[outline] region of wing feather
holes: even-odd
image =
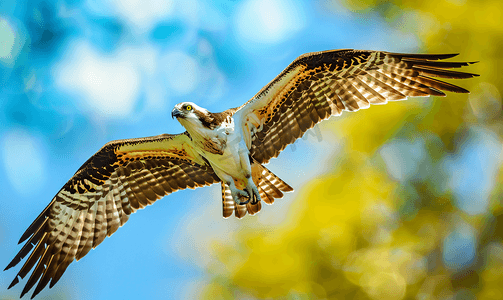
[[[80,239],[79,246],[77,251],[76,258],[78,260],[88,253],[88,251],[92,248],[92,244],[88,241],[93,239],[94,231],[94,221],[95,215],[93,211],[94,210],[88,210],[85,219],[82,229],[82,234]],[[89,250],[86,248],[89,247]]]
[[[46,269],[51,271],[47,272],[44,272],[44,273],[41,278],[35,289],[34,294],[38,294],[49,282],[52,279],[54,272],[56,269],[54,266],[56,259],[54,255],[51,255],[51,256],[46,268]],[[46,251],[49,252],[51,246],[50,246],[48,247],[47,247]]]
[[[366,98],[369,100],[370,104],[385,104],[387,103],[387,99],[373,88],[372,89],[369,85],[362,81],[362,79],[358,77],[355,77],[353,83],[357,89],[365,93],[366,93]],[[337,113],[333,112],[332,114],[335,115],[339,115],[343,112],[340,109]]]
[[[247,139],[249,134],[250,155],[258,162],[262,164],[277,156],[286,146],[302,136],[310,128],[333,115],[339,115],[344,111],[354,111],[367,108],[372,104],[384,104],[390,101],[403,100],[411,96],[446,96],[442,91],[461,93],[469,93],[464,88],[432,78],[433,77],[456,79],[470,78],[479,75],[451,70],[446,70],[470,65],[475,62],[448,62],[438,61],[456,56],[458,54],[411,54],[353,50],[334,50],[304,54],[298,58],[250,100],[238,109],[234,116],[238,119]]]
[[[42,247],[37,247],[34,252],[34,253],[38,253],[36,254],[41,257],[38,261],[38,262],[34,270],[28,280],[26,285],[22,291],[21,295],[20,297],[24,296],[40,277],[42,274],[44,266],[46,262],[50,256],[48,255],[49,247],[46,248]],[[44,239],[42,239],[42,242],[45,242],[45,238],[48,236],[47,231],[44,235]]]
[[[179,135],[163,135],[147,138],[115,141],[107,144],[84,164],[56,195],[50,203],[21,236],[20,243],[27,241],[6,268],[6,270],[18,264],[25,256],[30,255],[8,288],[14,286],[32,270],[33,270],[20,296],[24,296],[36,284],[32,297],[36,296],[44,287],[56,284],[72,261],[80,259],[111,235],[128,220],[130,214],[179,189],[192,188],[213,184],[220,181],[209,165],[193,150],[189,136],[184,133]]]

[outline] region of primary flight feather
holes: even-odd
[[[466,89],[431,77],[456,79],[469,78],[479,75],[451,70],[474,62],[441,62],[457,54],[405,54],[374,51],[346,50],[333,50],[306,54],[299,57],[250,100],[239,108],[232,108],[220,113],[213,113],[190,102],[178,103],[171,113],[187,131],[180,134],[165,134],[152,137],[114,141],[107,144],[89,159],[62,188],[21,237],[19,243],[26,242],[5,270],[17,265],[25,256],[30,255],[8,288],[14,286],[33,269],[20,297],[36,285],[32,299],[46,286],[54,286],[74,259],[79,260],[124,224],[132,213],[175,191],[220,183],[222,188],[223,217],[234,215],[239,218],[260,212],[262,200],[271,205],[275,198],[281,198],[284,192],[293,191],[291,187],[263,166],[317,123],[343,111],[356,111],[374,104],[384,104],[388,101],[403,100],[410,96],[445,96],[444,92],[469,93]]]

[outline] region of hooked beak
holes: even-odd
[[[177,118],[182,116],[182,115],[181,111],[176,108],[175,107],[172,111],[172,118],[176,118],[175,117]]]

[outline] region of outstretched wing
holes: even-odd
[[[50,287],[54,286],[74,258],[78,260],[102,242],[106,236],[110,236],[128,220],[130,214],[151,204],[165,195],[181,189],[198,187],[212,184],[220,181],[211,168],[193,149],[187,133],[175,135],[162,135],[145,138],[113,141],[107,144],[88,160],[63,187],[44,210],[29,227],[20,239],[19,243],[28,240],[6,269],[16,266],[27,254],[31,253],[9,288],[20,282],[18,276],[23,278],[35,267],[22,292],[21,297],[39,281],[32,298],[36,295],[50,282]]]
[[[250,151],[250,155],[259,163],[266,163],[272,158],[277,157],[284,148],[299,138],[309,129],[321,121],[333,115],[339,115],[344,111],[355,111],[368,107],[372,104],[384,104],[391,100],[403,100],[410,96],[445,96],[444,91],[468,93],[466,89],[432,78],[436,77],[453,79],[470,78],[479,75],[449,70],[471,64],[474,62],[446,62],[438,61],[456,56],[458,54],[404,54],[372,51],[350,50],[333,50],[302,55],[289,65],[286,69],[236,112],[242,126],[245,140]]]

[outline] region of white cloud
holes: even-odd
[[[42,148],[35,138],[25,131],[18,129],[13,129],[4,136],[2,143],[2,155],[3,163],[8,180],[17,192],[24,196],[30,196],[35,194],[41,190],[45,184],[46,174],[46,157]]]
[[[174,2],[171,0],[87,0],[85,7],[95,14],[103,16],[117,16],[127,22],[131,30],[143,33],[148,31],[156,25],[161,20],[167,18],[173,14],[174,8]]]
[[[242,4],[237,13],[235,19],[238,37],[242,42],[249,43],[256,43],[271,44],[281,42],[289,38],[293,34],[305,26],[305,19],[300,9],[295,2],[287,0],[248,0]]]
[[[117,51],[118,54],[113,56],[104,56],[95,51],[87,42],[76,42],[73,46],[69,47],[69,53],[55,69],[55,77],[57,86],[62,89],[76,96],[80,96],[79,103],[80,108],[105,118],[121,118],[126,117],[132,113],[138,97],[140,86],[140,75],[137,68],[137,62],[132,61],[133,58],[128,55],[128,51]]]
[[[123,17],[137,28],[147,30],[151,29],[158,21],[170,15],[173,10],[173,1],[163,0],[111,0],[111,2],[115,7],[116,11]]]

